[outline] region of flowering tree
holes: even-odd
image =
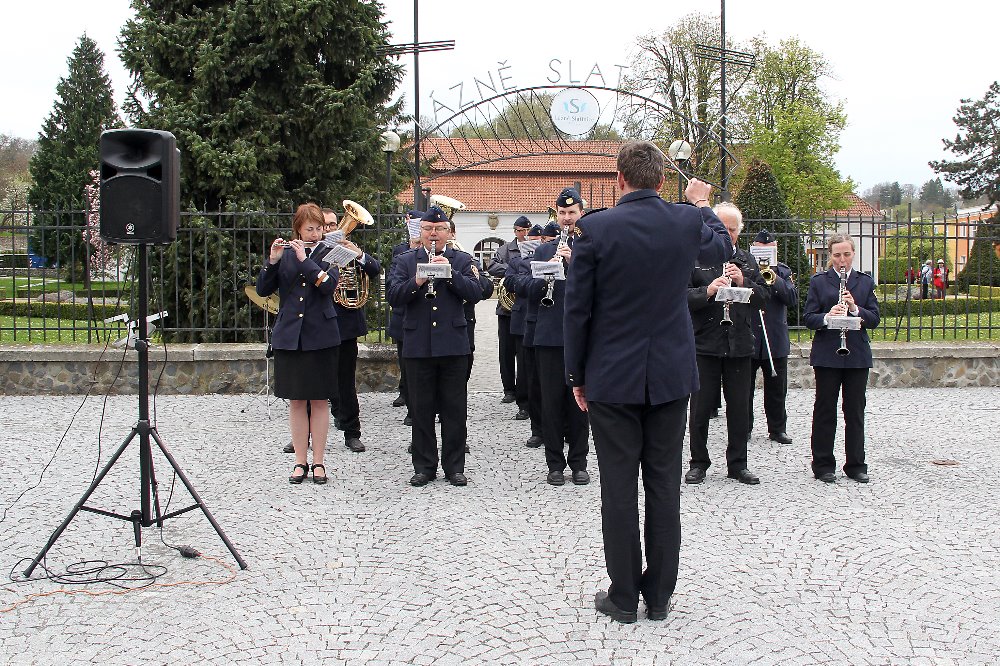
[[[83,240],[92,251],[90,258],[90,275],[107,275],[113,270],[115,257],[113,248],[100,237],[100,218],[99,171],[92,169],[89,173],[90,181],[84,188],[86,211],[86,223],[82,232]]]

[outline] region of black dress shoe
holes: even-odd
[[[392,407],[400,407],[405,406],[406,400],[404,396],[400,395],[392,402]]]
[[[417,472],[413,475],[409,481],[409,485],[417,487],[423,486],[433,480],[434,480],[435,476]]]
[[[684,481],[688,484],[700,484],[705,480],[706,474],[705,470],[697,467],[693,467],[685,474]]]
[[[515,394],[509,392],[505,393],[500,403],[507,404],[515,402],[516,398]]]
[[[359,438],[350,438],[345,441],[346,447],[353,452],[364,452],[366,449],[364,445]]]
[[[859,472],[847,475],[850,478],[859,483],[869,483],[870,479],[869,475],[864,472]]]
[[[564,475],[563,471],[556,470],[548,473],[546,480],[548,484],[556,486],[560,486],[564,485],[565,481]]]
[[[466,486],[468,482],[467,477],[462,473],[458,472],[450,475],[445,475],[450,484],[454,486]]]
[[[514,420],[527,420],[531,417],[526,409],[519,409],[515,416],[514,415]]]
[[[728,478],[735,479],[742,483],[749,485],[755,485],[759,484],[759,479],[746,468],[728,472]]]
[[[526,441],[525,446],[531,448],[536,448],[540,447],[543,442],[542,437],[535,435],[533,435]]]
[[[646,610],[646,615],[649,620],[654,621],[662,621],[667,619],[668,611],[668,606],[649,606],[647,603]]]
[[[769,439],[773,441],[777,442],[781,444],[792,444],[792,439],[784,432],[769,433]]]
[[[407,415],[404,419],[403,421],[403,425],[406,426],[412,426],[412,420],[411,416]]]
[[[585,470],[578,470],[572,472],[572,480],[575,485],[584,485],[589,484],[590,480],[590,474]]]
[[[836,483],[836,477],[835,473],[831,472],[826,472],[815,477],[819,480],[825,483]]]
[[[284,446],[283,451],[285,453],[294,453],[294,448],[293,444],[290,442]]]
[[[628,624],[637,622],[637,611],[626,611],[619,608],[611,601],[605,591],[598,591],[595,596],[595,607],[597,611],[605,615],[618,622]]]

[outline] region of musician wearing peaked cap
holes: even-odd
[[[547,483],[557,486],[565,485],[565,468],[570,467],[572,482],[577,485],[586,485],[591,479],[586,465],[589,448],[589,429],[586,416],[577,404],[565,379],[563,318],[566,280],[549,281],[531,277],[530,272],[522,278],[522,290],[527,296],[530,306],[537,309],[533,340],[542,407],[541,425],[547,468]],[[555,239],[542,244],[535,252],[533,259],[537,262],[551,261],[571,265],[573,244],[576,236],[576,223],[583,214],[582,202],[575,190],[568,188],[557,197],[556,213],[560,233],[565,233],[565,243]]]
[[[525,444],[529,448],[537,448],[542,444],[541,416],[538,400],[538,379],[535,365],[533,339],[535,321],[537,317],[537,305],[528,302],[525,280],[530,276],[530,263],[538,243],[541,229],[540,225],[535,225],[521,245],[521,253],[519,257],[511,257],[508,270],[503,282],[505,289],[516,296],[511,312],[511,330],[515,345],[517,362],[516,385],[516,402],[518,409],[514,420],[530,420],[531,435]]]
[[[595,609],[620,622],[635,622],[640,593],[645,599],[648,618],[663,621],[676,584],[680,541],[680,479],[688,397],[698,386],[694,339],[686,298],[688,277],[696,261],[717,265],[733,254],[726,229],[707,206],[712,187],[692,178],[685,195],[696,207],[665,202],[658,193],[664,182],[664,154],[651,142],[628,142],[621,148],[618,158],[618,184],[622,195],[615,207],[589,214],[580,223],[583,232],[575,243],[565,293],[565,353],[567,378],[579,405],[589,413],[601,477],[601,509],[606,565],[612,586],[595,597]],[[637,482],[641,467],[645,492],[645,570],[640,536]],[[656,276],[657,288],[636,292],[637,276]]]
[[[439,463],[451,485],[462,486],[467,484],[465,473],[465,449],[467,438],[467,370],[470,347],[463,304],[478,302],[482,297],[482,287],[474,270],[471,255],[445,245],[451,234],[447,216],[439,208],[431,207],[421,221],[421,246],[398,256],[393,264],[388,299],[390,305],[404,308],[403,327],[403,356],[407,374],[408,402],[412,417],[412,459],[414,472],[409,484],[421,487],[435,478]],[[418,275],[418,264],[450,264],[451,278],[431,281]],[[435,413],[441,417],[441,451],[439,459],[434,423]]]
[[[815,331],[809,361],[814,370],[816,391],[811,432],[812,468],[815,478],[827,483],[836,482],[834,446],[836,431],[838,398],[842,397],[842,408],[845,425],[845,474],[859,483],[867,483],[869,479],[865,455],[865,429],[864,416],[868,375],[873,361],[867,330],[879,326],[880,315],[872,277],[852,269],[856,249],[853,238],[845,234],[834,234],[826,241],[831,263],[828,270],[812,276],[803,315],[804,324]],[[841,330],[829,327],[828,317],[844,315],[860,317],[862,329],[845,331],[846,353],[838,352],[841,341]],[[841,295],[841,270],[846,272],[845,287]]]
[[[787,391],[787,364],[790,351],[787,317],[788,307],[795,307],[798,302],[798,290],[792,278],[792,270],[785,264],[779,261],[769,268],[774,272],[774,281],[765,287],[771,294],[763,311],[764,329],[760,316],[753,317],[751,323],[754,339],[754,349],[751,360],[748,433],[752,433],[754,421],[754,391],[758,369],[763,371],[763,401],[770,440],[790,445],[792,441],[786,431],[787,421],[786,401]],[[755,247],[777,247],[776,238],[766,229],[760,231],[751,244]]]
[[[500,290],[496,312],[498,323],[499,368],[504,396],[501,401],[506,404],[516,401],[516,353],[514,341],[510,330],[512,306],[510,295],[504,290]],[[519,243],[524,241],[531,226],[529,219],[522,215],[515,220],[513,227],[515,238],[498,249],[489,264],[487,271],[490,276],[502,280],[506,275],[510,259],[520,256]]]

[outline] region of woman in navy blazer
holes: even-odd
[[[289,482],[300,484],[310,471],[307,461],[310,433],[312,437],[313,459],[312,471],[314,484],[326,483],[327,477],[323,462],[330,417],[326,402],[337,392],[337,348],[341,340],[332,296],[339,276],[338,270],[320,259],[328,249],[321,246],[311,249],[306,246],[318,242],[323,236],[324,215],[316,204],[309,203],[298,206],[293,218],[293,238],[285,248],[283,239],[278,238],[271,244],[269,256],[258,278],[256,290],[261,297],[279,291],[280,306],[271,334],[271,343],[275,356],[275,396],[289,400],[289,422],[296,461]]]
[[[862,484],[869,481],[865,459],[864,436],[864,415],[868,374],[872,364],[872,354],[867,330],[878,326],[880,319],[874,281],[869,275],[851,269],[855,254],[855,243],[850,235],[836,234],[830,237],[827,244],[831,261],[829,269],[812,277],[803,316],[806,326],[815,331],[809,362],[814,368],[816,388],[811,438],[813,471],[815,478],[828,483],[835,482],[836,461],[833,450],[836,430],[836,413],[838,394],[843,394],[846,460],[843,470],[847,476]],[[842,315],[861,317],[862,329],[846,332],[848,355],[839,355],[841,330],[827,327],[827,317]],[[844,303],[840,305],[840,270],[848,270]]]

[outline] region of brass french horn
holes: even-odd
[[[465,204],[458,200],[444,195],[435,194],[430,197],[430,205],[438,207],[442,209],[451,221],[455,212],[466,208]]]
[[[360,309],[366,304],[370,297],[369,292],[369,278],[355,259],[353,260],[340,270],[340,276],[333,297],[334,302],[348,309]],[[337,229],[344,232],[345,239],[358,225],[369,226],[374,225],[374,218],[362,205],[350,200],[344,200],[342,204],[344,209],[344,214]]]

